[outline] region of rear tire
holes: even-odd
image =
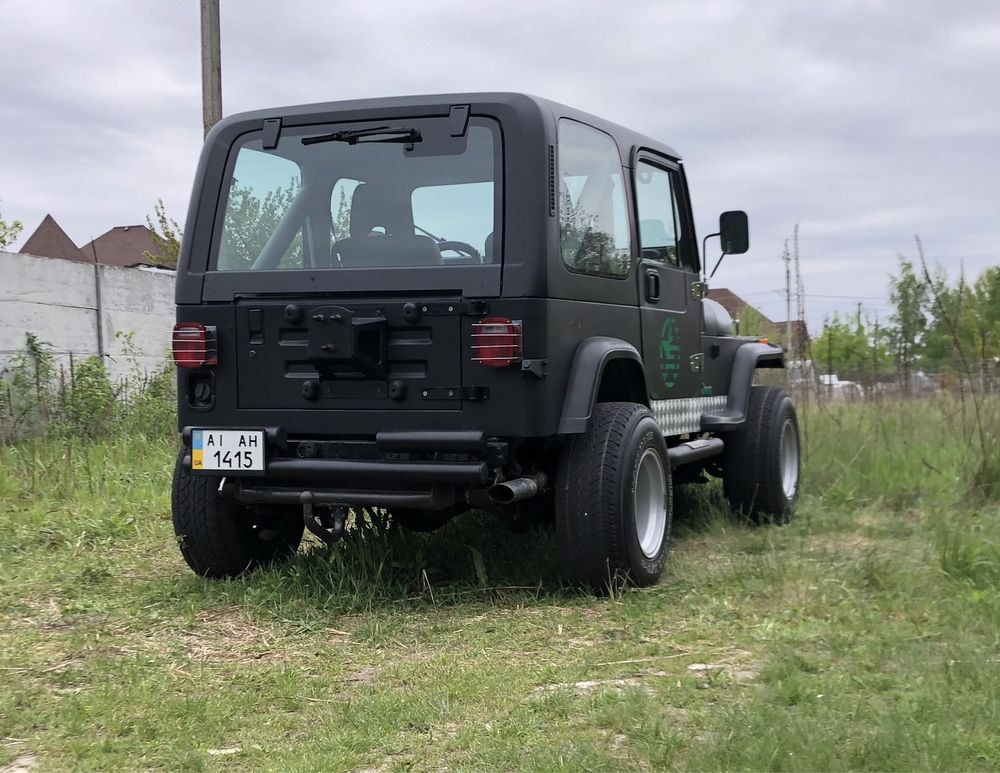
[[[555,494],[555,524],[563,572],[570,582],[599,590],[607,589],[621,578],[641,587],[656,583],[663,570],[672,526],[672,479],[662,430],[647,408],[638,403],[614,402],[595,405],[588,432],[567,439],[560,457]]]
[[[768,386],[753,386],[750,393],[745,424],[740,429],[725,436],[726,449],[722,458],[724,491],[732,507],[755,523],[787,523],[791,518],[799,497],[800,447],[797,421],[794,406],[785,389]]]
[[[250,507],[218,496],[219,476],[194,475],[182,464],[186,450],[181,448],[175,467],[172,491],[172,513],[174,529],[182,555],[191,569],[199,575],[209,578],[233,578],[287,558],[296,552],[303,536],[304,523],[299,509],[264,506]]]

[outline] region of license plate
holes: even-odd
[[[221,430],[193,429],[192,434],[192,470],[242,472],[264,471],[264,432],[255,430]]]

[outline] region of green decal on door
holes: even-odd
[[[680,354],[680,347],[677,342],[678,332],[676,320],[672,317],[667,317],[662,324],[660,332],[660,348],[659,352],[660,362],[660,373],[663,384],[666,388],[671,389],[676,385],[680,370],[681,359]]]

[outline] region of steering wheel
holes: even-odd
[[[482,262],[482,257],[476,248],[465,242],[449,240],[446,240],[435,243],[440,253],[449,250],[456,252],[461,256],[475,259]]]

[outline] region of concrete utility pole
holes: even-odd
[[[201,0],[201,26],[204,134],[207,135],[213,126],[222,119],[221,66],[219,0]]]

